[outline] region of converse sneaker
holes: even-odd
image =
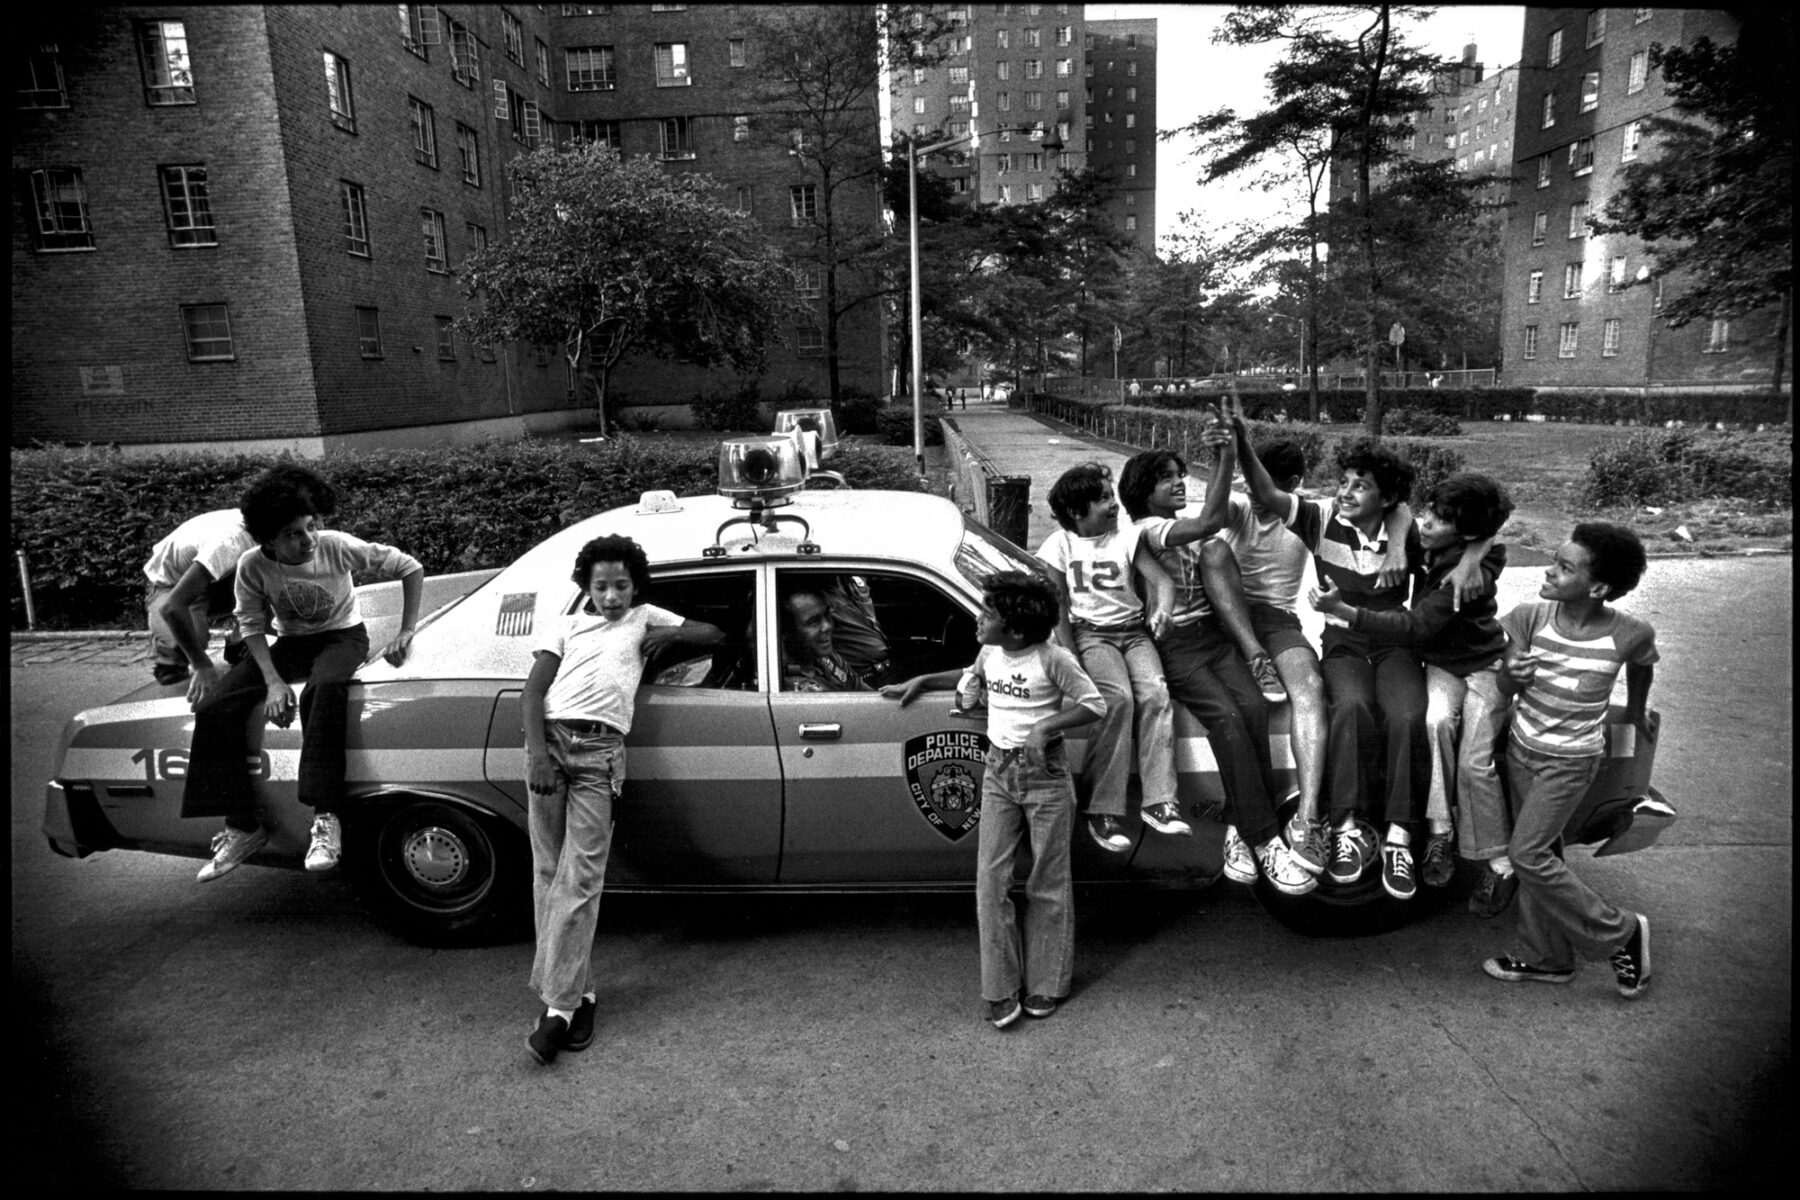
[[[1352,824],[1349,828],[1332,832],[1333,851],[1326,873],[1333,883],[1346,885],[1356,883],[1374,860],[1375,852],[1368,834],[1358,825]]]
[[[1510,956],[1487,959],[1483,964],[1484,971],[1493,978],[1507,982],[1538,982],[1556,984],[1566,984],[1572,980],[1575,972],[1571,969],[1558,970],[1538,967]]]
[[[1420,869],[1421,880],[1428,887],[1439,888],[1447,886],[1453,879],[1456,868],[1455,858],[1451,848],[1451,833],[1433,833],[1428,836]]]
[[[1234,825],[1227,825],[1223,853],[1223,870],[1227,878],[1242,884],[1254,884],[1257,874],[1256,862],[1247,844],[1243,841]]]
[[[311,828],[310,842],[305,861],[305,870],[312,872],[320,872],[332,869],[337,865],[341,856],[342,840],[341,822],[334,813],[317,813]]]
[[[253,831],[242,831],[228,826],[214,836],[211,845],[214,857],[201,868],[196,877],[198,882],[208,882],[234,870],[253,854],[265,846],[269,839],[268,831],[260,827]]]
[[[1324,871],[1327,863],[1327,842],[1322,822],[1306,822],[1297,815],[1287,826],[1286,835],[1290,852],[1295,862],[1310,874],[1317,875]]]
[[[1417,887],[1414,877],[1412,856],[1408,847],[1397,843],[1385,842],[1381,848],[1382,871],[1381,879],[1384,890],[1391,896],[1400,900],[1410,899],[1416,893]]]
[[[1258,655],[1248,663],[1251,673],[1264,699],[1271,704],[1285,703],[1289,695],[1281,681],[1277,670],[1267,655]]]
[[[1184,836],[1191,835],[1192,829],[1188,822],[1182,818],[1179,807],[1171,802],[1165,802],[1142,809],[1141,816],[1144,822],[1159,833]]]
[[[1491,919],[1503,912],[1510,903],[1519,886],[1516,872],[1502,876],[1487,865],[1481,872],[1481,879],[1469,900],[1469,910],[1480,919]]]
[[[535,1029],[528,1039],[528,1048],[533,1058],[542,1065],[550,1065],[568,1042],[569,1022],[562,1017],[552,1015],[546,1010],[540,1017]]]
[[[1088,823],[1088,830],[1092,839],[1103,849],[1115,853],[1122,853],[1131,849],[1131,840],[1118,817],[1108,815],[1090,816]]]
[[[1003,1000],[988,1002],[986,1006],[986,1019],[997,1028],[1005,1028],[1020,1017],[1022,1010],[1017,998],[1010,997]]]
[[[1610,956],[1620,994],[1627,998],[1636,998],[1647,988],[1651,974],[1649,922],[1644,915],[1636,914],[1637,927],[1628,942]]]
[[[1059,1003],[1056,999],[1046,996],[1033,994],[1026,997],[1022,1006],[1025,1014],[1033,1018],[1045,1018],[1053,1014]]]
[[[1279,837],[1273,837],[1257,849],[1257,859],[1265,876],[1278,891],[1288,895],[1303,895],[1315,889],[1318,881],[1303,868]]]

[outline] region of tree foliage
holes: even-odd
[[[753,372],[763,368],[766,347],[798,309],[794,273],[756,221],[721,204],[710,177],[669,173],[646,156],[628,160],[607,146],[586,142],[566,150],[545,146],[506,165],[513,189],[508,239],[470,256],[461,271],[464,295],[475,302],[456,327],[479,345],[519,341],[563,347],[573,371],[589,373],[596,385],[604,430],[607,374],[627,352],[646,352],[662,358]]]

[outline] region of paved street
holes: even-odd
[[[1628,607],[1656,624],[1663,655],[1652,700],[1666,722],[1655,777],[1682,817],[1653,850],[1600,861],[1572,852],[1582,876],[1655,922],[1655,985],[1636,1003],[1618,998],[1604,964],[1590,964],[1564,989],[1495,984],[1477,964],[1506,947],[1505,928],[1452,911],[1379,937],[1308,941],[1281,928],[1240,888],[1080,896],[1074,996],[1054,1017],[999,1033],[979,1021],[973,910],[968,898],[607,899],[595,954],[604,974],[596,1046],[543,1071],[527,1059],[529,944],[445,953],[398,943],[366,917],[341,879],[252,867],[201,888],[192,861],[116,851],[73,862],[50,854],[40,832],[44,781],[63,719],[143,683],[142,642],[12,643],[13,1073],[29,1102],[14,1137],[28,1177],[61,1186],[329,1189],[1616,1190],[1748,1187],[1775,1181],[1791,1116],[1792,560],[1658,560]],[[1094,451],[1037,426],[1054,469]],[[1515,598],[1535,588],[1536,568],[1508,573]]]

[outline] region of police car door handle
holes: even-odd
[[[838,723],[801,723],[799,727],[799,734],[802,739],[813,740],[831,740],[840,738],[842,734],[842,726]]]

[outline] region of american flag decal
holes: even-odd
[[[495,630],[498,636],[513,637],[527,636],[531,633],[536,599],[536,593],[503,594],[501,601]]]

